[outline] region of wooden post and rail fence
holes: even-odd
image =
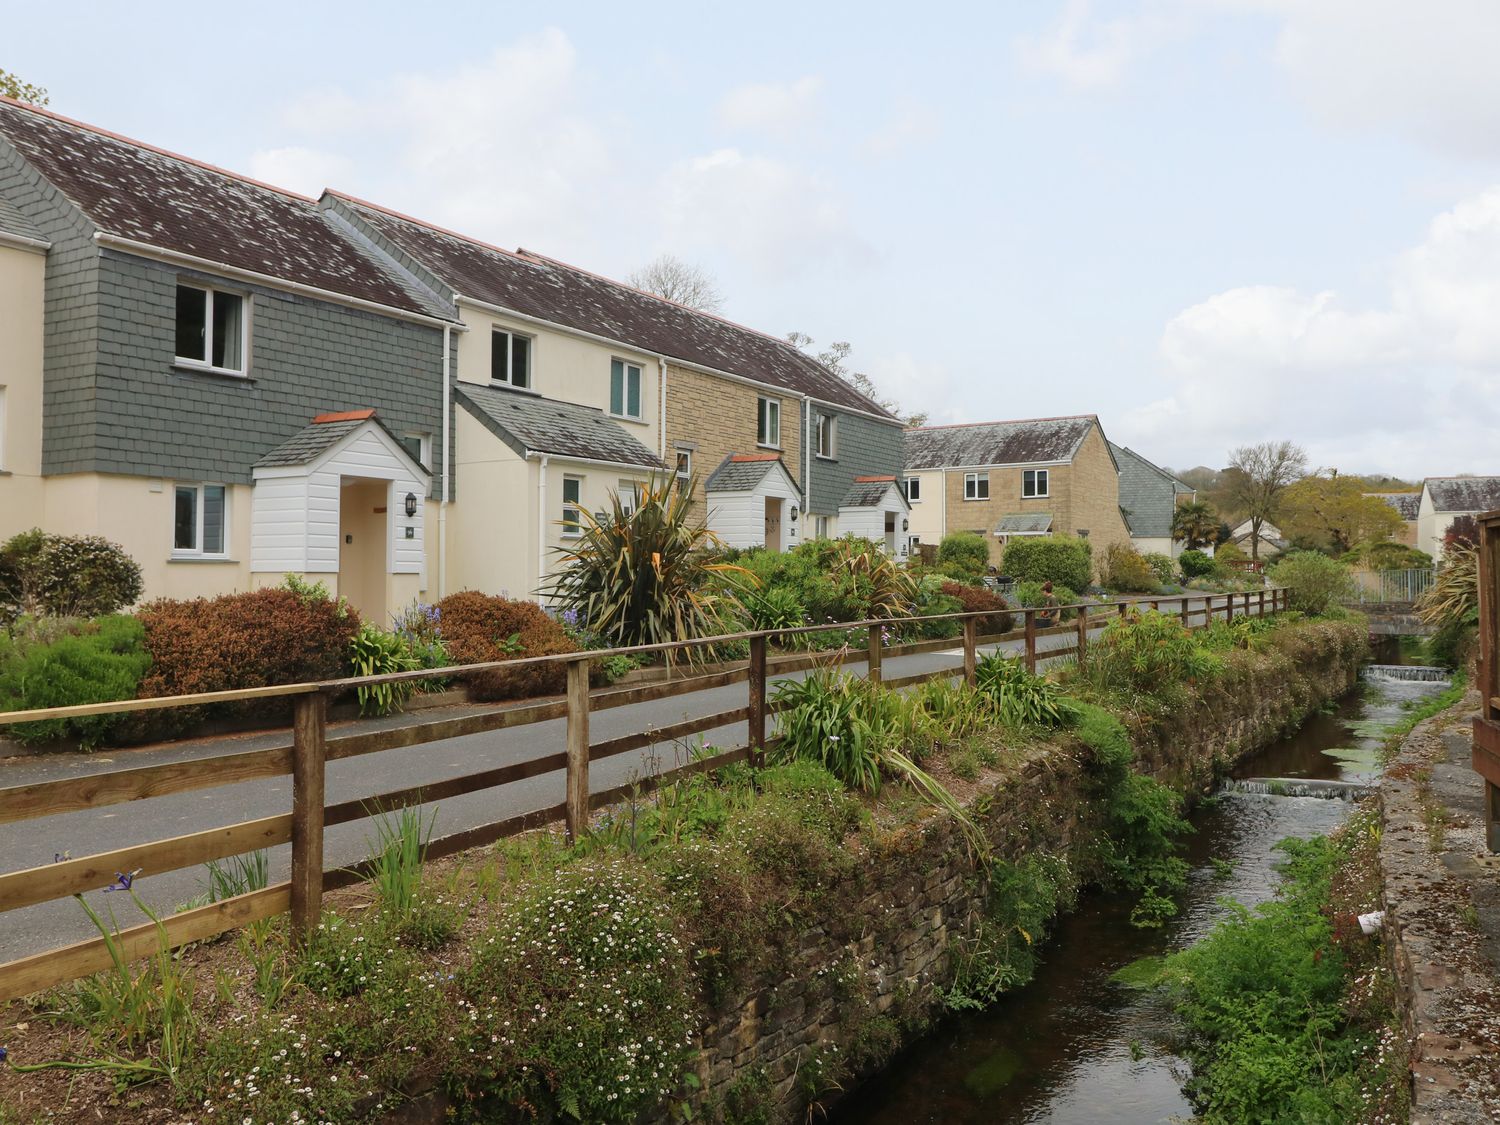
[[[1487,846],[1491,852],[1500,852],[1500,511],[1491,511],[1477,517],[1479,532],[1478,555],[1478,633],[1480,646],[1476,685],[1480,698],[1480,710],[1472,725],[1473,731],[1471,758],[1472,767],[1484,779]]]
[[[4,724],[283,698],[294,708],[290,743],[201,759],[109,770],[79,777],[0,788],[0,824],[291,775],[291,812],[0,874],[0,913],[98,890],[120,873],[140,869],[145,877],[288,843],[292,846],[289,880],[160,919],[173,947],[207,939],[257,920],[289,912],[293,940],[304,941],[320,920],[323,892],[363,880],[366,865],[325,870],[323,833],[330,827],[563,771],[565,782],[562,802],[431,840],[426,855],[436,859],[562,820],[571,839],[586,834],[592,811],[676,778],[746,759],[761,761],[768,746],[767,716],[778,709],[767,693],[768,677],[865,657],[869,677],[895,690],[954,675],[975,683],[980,647],[1019,639],[1025,667],[1068,656],[1085,659],[1091,622],[1101,624],[1106,605],[1077,605],[1007,611],[1023,624],[1004,633],[980,636],[980,622],[998,613],[993,610],[740,633],[694,640],[329,681],[3,713]],[[478,671],[565,663],[566,696],[353,734],[329,734],[328,703],[361,687],[425,679],[454,679]],[[565,748],[517,763],[329,805],[325,795],[327,763],[558,719],[566,719]],[[630,784],[594,791],[588,778],[591,763],[742,722],[747,724],[746,744]],[[737,683],[747,683],[747,705],[598,742],[590,740],[590,714]],[[748,661],[701,675],[689,660],[685,678],[590,692],[591,663],[612,655],[679,654],[728,642],[749,642]],[[111,967],[113,954],[102,936],[0,964],[0,1003]],[[1222,595],[1192,594],[1120,603],[1118,612],[1177,606],[1189,628],[1211,625],[1217,616],[1275,612],[1287,608],[1286,589]],[[961,626],[962,665],[896,677],[884,676],[883,658],[953,650],[952,636],[888,647],[883,632],[893,626],[945,621]],[[770,642],[804,634],[866,628],[868,648],[767,658]],[[113,943],[127,961],[157,952],[161,936],[150,922],[118,930]],[[1072,634],[1071,645],[1043,649],[1040,638]],[[1073,624],[1060,623],[1067,610],[1077,612]]]

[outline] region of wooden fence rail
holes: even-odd
[[[864,657],[869,677],[894,690],[954,675],[975,682],[980,647],[1018,640],[1026,667],[1069,656],[1086,659],[1090,630],[1103,622],[1100,604],[1009,611],[1023,622],[1003,634],[980,636],[979,623],[995,610],[774,630],[672,643],[306,684],[0,714],[6,723],[288,696],[294,709],[290,744],[197,760],[133,768],[0,789],[0,824],[280,776],[292,777],[292,811],[0,875],[0,913],[83,893],[108,883],[116,872],[140,869],[152,875],[290,842],[292,858],[289,881],[162,919],[168,942],[175,946],[208,938],[262,918],[290,911],[293,937],[303,942],[319,921],[323,892],[361,878],[363,867],[324,871],[324,830],[400,808],[497,788],[561,771],[565,779],[562,803],[432,840],[427,853],[434,859],[562,820],[571,839],[587,833],[591,811],[674,778],[746,759],[759,763],[768,749],[767,718],[780,708],[767,696],[770,677]],[[329,738],[328,701],[363,685],[424,678],[454,679],[478,669],[564,663],[568,686],[564,699],[500,707],[473,714]],[[517,763],[331,805],[325,800],[328,762],[554,720],[566,721],[562,749]],[[739,667],[700,674],[627,688],[589,692],[589,667],[602,656],[654,652],[672,654],[730,640],[749,642],[749,658]],[[602,792],[589,786],[590,763],[740,723],[747,723],[747,744]],[[746,705],[598,742],[590,741],[590,716],[602,710],[661,699],[746,682]],[[96,938],[0,964],[0,1003],[111,966],[106,941]],[[1276,612],[1288,606],[1285,588],[1241,594],[1193,594],[1120,603],[1119,609],[1177,607],[1186,626],[1200,628],[1237,612]],[[771,640],[850,628],[865,630],[865,648],[768,658]],[[885,659],[962,648],[962,665],[901,676],[884,676]],[[886,646],[883,632],[894,625],[944,621],[957,623],[962,635]],[[121,930],[117,942],[128,960],[154,953],[161,937],[150,923]],[[1042,637],[1069,637],[1070,645],[1044,649]],[[1070,610],[1077,616],[1070,624],[1059,620]]]

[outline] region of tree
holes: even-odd
[[[1228,493],[1235,506],[1244,512],[1251,524],[1251,547],[1252,561],[1258,561],[1261,527],[1277,510],[1285,490],[1305,473],[1307,461],[1305,452],[1293,442],[1282,441],[1243,446],[1234,450],[1229,469],[1226,473]]]
[[[910,427],[925,425],[929,415],[926,411],[906,414],[896,402],[883,396],[874,382],[868,375],[850,369],[847,360],[852,351],[852,344],[846,341],[836,341],[820,352],[813,352],[814,338],[797,330],[787,334],[787,341],[810,355],[826,368],[849,384],[861,394],[878,404],[884,409],[901,418]]]
[[[643,268],[632,272],[627,279],[630,285],[687,307],[709,313],[716,313],[723,307],[724,299],[713,277],[701,267],[684,261],[665,252]]]
[[[1303,478],[1287,487],[1281,503],[1282,515],[1281,530],[1290,537],[1313,542],[1337,556],[1342,555],[1358,544],[1383,542],[1393,538],[1403,530],[1403,521],[1397,511],[1382,499],[1366,494],[1364,481],[1357,477],[1339,476],[1336,470]]]
[[[13,73],[0,69],[0,93],[16,100],[39,106],[46,106],[50,100],[48,93],[45,89],[26,82]]]
[[[1173,540],[1184,542],[1185,548],[1194,550],[1213,544],[1218,540],[1220,527],[1218,515],[1206,501],[1193,500],[1178,505],[1173,515],[1171,530]]]

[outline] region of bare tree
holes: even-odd
[[[39,106],[46,106],[49,101],[48,93],[45,89],[26,82],[13,73],[0,69],[0,94],[25,102]]]
[[[846,341],[836,341],[820,352],[811,351],[815,341],[805,333],[794,331],[787,334],[788,342],[811,355],[822,365],[849,384],[860,393],[902,419],[909,426],[921,426],[927,421],[928,413],[924,411],[906,415],[894,400],[886,398],[868,375],[850,369],[847,362],[853,345]]]
[[[1308,457],[1300,447],[1288,440],[1244,446],[1234,449],[1225,482],[1235,506],[1245,512],[1251,526],[1251,559],[1257,562],[1261,527],[1273,514],[1286,488],[1306,474]]]
[[[701,267],[684,261],[671,254],[664,253],[643,268],[631,273],[627,279],[632,286],[699,311],[714,313],[722,308],[724,299],[713,277]]]

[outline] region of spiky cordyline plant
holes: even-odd
[[[1418,597],[1415,607],[1419,615],[1426,623],[1440,626],[1459,622],[1478,611],[1478,550],[1474,545],[1459,540],[1444,549],[1442,566],[1435,574],[1432,586]]]
[[[709,589],[709,575],[735,570],[755,579],[740,567],[711,561],[722,543],[701,521],[690,518],[691,485],[679,488],[671,476],[662,481],[652,477],[633,512],[626,509],[617,494],[611,494],[611,510],[601,519],[580,508],[581,537],[574,543],[559,549],[566,565],[539,591],[565,608],[576,610],[591,631],[620,647],[702,638],[726,631],[724,600]],[[701,646],[685,650],[688,661],[701,660],[706,654]]]

